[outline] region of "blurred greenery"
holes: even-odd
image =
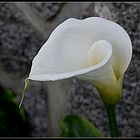
[[[11,91],[12,90],[5,89],[1,87],[0,88],[0,137],[11,137],[9,136],[17,137],[28,136],[31,128],[30,127],[28,120],[27,112],[21,107],[19,110],[18,104],[14,95]]]
[[[91,123],[85,118],[83,116],[75,115],[67,115],[66,117],[65,115],[60,124],[61,129],[61,133],[60,136],[63,137],[103,137],[102,133]]]

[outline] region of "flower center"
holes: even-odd
[[[108,41],[104,40],[101,40],[94,42],[91,47],[90,47],[88,51],[87,58],[88,66],[96,65],[97,64],[101,62],[106,56],[108,52],[108,49],[111,49],[112,47],[110,43]]]

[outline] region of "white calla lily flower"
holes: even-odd
[[[28,79],[40,81],[52,81],[64,79],[72,77],[76,77],[81,78],[85,80],[90,80],[97,88],[104,102],[108,104],[116,104],[120,100],[122,89],[122,82],[123,76],[130,62],[132,55],[132,45],[129,36],[125,30],[118,24],[108,20],[98,17],[92,17],[81,20],[71,18],[60,24],[52,33],[49,38],[40,50],[33,60],[32,65],[31,71]]]

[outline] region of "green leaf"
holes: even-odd
[[[67,115],[69,116],[64,116],[64,117],[61,122],[60,125],[61,129],[61,133],[60,136],[63,137],[103,137],[103,136],[99,130],[85,118],[81,116],[77,115]]]
[[[18,103],[12,91],[8,89],[5,89],[0,86],[0,137],[9,137],[13,136],[15,137],[24,136],[28,136],[30,131],[27,113],[23,107],[20,109],[19,110]]]

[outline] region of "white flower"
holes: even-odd
[[[98,17],[92,17],[82,20],[71,18],[65,21],[56,28],[52,33],[49,38],[40,50],[33,60],[32,65],[31,71],[28,79],[40,81],[52,81],[64,79],[72,77],[76,77],[81,78],[85,80],[90,80],[97,88],[104,102],[108,104],[116,104],[120,100],[122,87],[122,82],[123,76],[130,62],[132,54],[132,45],[129,36],[125,30],[118,24],[108,20]]]

